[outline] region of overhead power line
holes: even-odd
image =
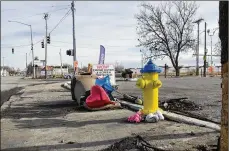
[[[1,46],[1,48],[7,48],[18,47],[22,47],[31,46],[31,44],[25,44],[27,45],[22,45],[8,46]],[[116,46],[112,45],[114,46],[108,45],[104,45],[107,47],[134,47],[132,46]],[[72,42],[58,41],[52,41],[54,42],[61,43],[72,44]],[[65,45],[59,46],[49,44],[51,45],[49,46],[58,47],[66,47],[66,45],[64,46]],[[42,38],[42,39],[34,43],[34,45],[35,45],[41,42],[44,38]],[[91,44],[87,44],[87,46],[93,46]],[[119,40],[123,40],[121,39],[116,39]],[[133,39],[128,39],[131,40],[135,40]],[[89,47],[85,47],[83,48],[87,48]],[[4,45],[3,43],[2,45]]]
[[[40,15],[43,15],[45,13],[51,13],[63,10],[69,9],[68,6],[67,8],[63,8],[52,10],[47,12],[39,13],[29,16],[21,17],[17,18],[13,18],[13,20],[18,19],[28,18]]]
[[[31,46],[31,44],[26,44],[28,45],[22,45],[10,46],[1,46],[1,48],[6,48],[19,47]]]
[[[92,49],[90,48],[97,49],[99,48],[99,44],[97,48],[95,45],[89,45],[91,44],[87,45],[79,45],[81,46],[77,48],[85,48]],[[126,47],[124,48],[129,47],[137,47],[135,46],[118,46],[104,45],[105,49],[106,47],[109,48],[121,48],[124,47],[122,48]],[[65,45],[59,46],[50,44],[51,47],[60,47],[58,48],[65,47],[70,47]]]
[[[57,24],[49,33],[50,35],[59,25],[70,13],[71,9],[68,10],[68,11],[61,19]]]
[[[21,45],[7,46],[1,46],[1,48],[11,48],[22,47],[31,46],[31,44],[27,44],[25,45]],[[42,37],[42,39],[34,43],[33,45],[35,45],[42,41],[43,39]]]
[[[66,6],[66,7],[71,5],[67,4],[64,4],[66,5],[54,5],[56,6],[52,5],[51,7],[59,7]]]
[[[61,10],[65,10],[69,8],[67,7],[65,8],[63,8],[50,11],[44,13],[49,13],[56,12]]]

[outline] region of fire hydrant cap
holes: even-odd
[[[150,73],[155,72],[160,73],[161,71],[161,69],[153,63],[151,59],[150,59],[144,67],[143,70],[142,68],[140,72],[143,73]]]

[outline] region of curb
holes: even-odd
[[[220,131],[220,125],[214,123],[201,120],[198,119],[185,116],[170,112],[166,111],[163,111],[163,113],[164,117],[170,120],[175,121],[181,123],[191,124],[194,125],[198,126],[205,127],[216,130],[216,131]],[[144,107],[141,105],[134,104],[124,101],[120,101],[121,104],[129,107],[133,110],[136,111],[138,111]]]

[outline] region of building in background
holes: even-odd
[[[53,70],[52,73],[54,76],[58,76],[66,74],[70,73],[69,72],[68,67],[67,66],[63,66],[61,69],[61,66],[53,66]]]
[[[9,76],[9,72],[5,69],[4,68],[3,70],[1,66],[1,76],[6,77],[4,76]]]

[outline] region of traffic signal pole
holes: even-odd
[[[13,22],[25,25],[30,27],[31,39],[31,44],[32,58],[33,72],[33,78],[35,78],[35,70],[34,59],[34,55],[33,44],[33,40],[32,29],[32,25],[26,24],[21,22],[15,21],[10,21],[10,20],[7,22]],[[12,50],[13,52],[13,49]]]
[[[45,40],[45,77],[47,80],[47,23],[48,15],[49,14],[45,13],[44,17],[46,25],[46,29]]]

